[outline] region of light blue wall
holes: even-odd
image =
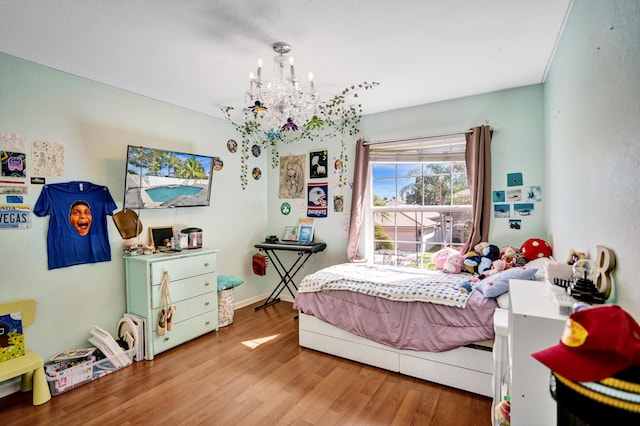
[[[596,245],[605,245],[617,254],[617,267],[614,273],[619,304],[640,321],[640,285],[638,281],[638,263],[635,253],[640,235],[640,222],[638,215],[640,196],[640,4],[637,0],[575,0],[545,85],[546,155],[545,159],[549,203],[548,224],[556,255],[565,259],[570,249],[588,252],[593,256],[596,252]]]
[[[518,230],[509,229],[508,219],[492,219],[490,241],[498,246],[511,245],[519,247],[526,239],[534,237],[546,239],[545,214],[547,202],[544,196],[545,179],[543,162],[544,152],[543,85],[536,85],[447,101],[364,116],[361,123],[361,134],[367,141],[374,141],[462,132],[470,128],[487,122],[496,129],[492,141],[492,184],[494,188],[506,190],[506,173],[523,172],[524,186],[537,185],[543,188],[543,201],[535,203],[535,213],[531,216],[518,218],[522,220],[522,228]],[[338,187],[338,175],[329,170],[329,198],[338,193],[345,194],[345,210],[343,214],[335,213],[331,207],[327,218],[315,219],[317,238],[329,244],[327,252],[315,256],[305,268],[310,271],[328,265],[347,261],[346,251],[350,197],[350,189]],[[278,179],[277,170],[269,175],[269,229],[279,234],[285,225],[295,224],[306,211],[296,211],[286,216],[280,214],[281,203],[294,201],[278,199]],[[299,145],[284,144],[279,147],[281,155],[298,155],[321,149],[328,149],[331,160],[340,154],[340,139],[311,143],[301,149]],[[352,183],[353,163],[356,138],[345,138],[349,163],[349,182]],[[367,96],[376,96],[374,88]]]
[[[204,245],[219,248],[219,272],[243,277],[247,282],[236,289],[236,298],[241,301],[260,300],[270,288],[268,280],[254,276],[250,268],[254,242],[261,238],[267,223],[266,183],[257,181],[242,192],[239,179],[240,154],[231,155],[226,148],[226,140],[235,136],[233,128],[224,121],[153,100],[0,54],[0,131],[22,132],[25,136],[28,154],[32,140],[38,139],[61,142],[65,144],[65,177],[47,177],[48,183],[84,180],[107,186],[118,206],[122,207],[126,148],[127,144],[149,146],[223,157],[224,170],[214,173],[211,207],[186,208],[158,211],[143,210],[141,216],[145,229],[143,243],[149,241],[146,227],[172,225],[177,229],[196,225],[204,230]],[[36,323],[27,330],[28,345],[46,357],[62,350],[87,346],[90,327],[98,325],[114,333],[117,322],[126,308],[123,260],[121,254],[122,241],[112,221],[108,219],[112,261],[47,271],[46,238],[48,219],[32,216],[32,228],[23,230],[0,229],[0,299],[35,298],[38,303]],[[33,208],[42,186],[26,183],[30,193],[25,197],[25,203]],[[5,204],[5,196],[1,195],[0,204]],[[256,161],[267,163],[264,158]]]

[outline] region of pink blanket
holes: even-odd
[[[495,300],[485,298],[475,290],[468,300],[464,309],[423,302],[409,302],[395,301],[344,290],[326,290],[312,293],[299,293],[294,302],[294,308],[354,334],[394,348],[420,351],[439,352],[477,342],[494,338],[493,317],[497,304]]]

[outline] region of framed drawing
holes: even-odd
[[[172,237],[174,237],[173,228],[172,226],[165,226],[163,227],[149,227],[149,233],[150,243],[157,248],[170,246],[170,242]]]

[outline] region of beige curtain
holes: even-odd
[[[363,224],[365,207],[365,195],[368,182],[369,156],[369,147],[363,139],[359,139],[356,144],[355,162],[354,169],[354,179],[352,191],[350,219],[350,223],[347,247],[347,257],[350,262],[361,262],[365,261],[359,251],[361,229]]]
[[[474,248],[477,243],[488,240],[489,228],[491,216],[491,145],[492,132],[490,126],[479,126],[471,129],[471,132],[466,134],[466,145],[465,158],[469,185],[472,201],[472,228],[470,236],[462,250],[462,253],[466,253]]]

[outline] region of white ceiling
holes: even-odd
[[[314,72],[316,87],[323,98],[328,99],[349,85],[367,81],[379,82],[380,86],[363,94],[360,99],[366,114],[543,82],[572,0],[315,0],[269,0],[253,1],[231,0],[1,0],[0,5],[0,51],[65,72],[216,117],[221,117],[219,106],[243,107],[249,72],[255,71],[257,58],[264,58],[266,77],[271,75],[272,43],[283,40],[291,45],[298,75],[306,76],[309,71]]]

